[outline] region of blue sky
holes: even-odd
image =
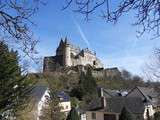
[[[121,69],[126,69],[133,73],[133,74],[137,74],[141,75],[145,67],[145,64],[149,61],[150,57],[153,53],[154,48],[160,46],[160,42],[157,40],[150,40],[150,34],[145,35],[138,39],[136,36],[137,35],[136,30],[138,30],[138,26],[133,26],[131,25],[135,19],[132,14],[123,16],[116,25],[110,23],[106,23],[102,18],[96,16],[92,16],[90,21],[85,21],[83,16],[79,14],[73,12],[69,9],[62,11],[61,9],[63,4],[62,3],[63,0],[56,0],[58,1],[53,0],[48,2],[46,6],[42,6],[37,14],[33,17],[33,21],[38,25],[34,29],[35,34],[39,39],[40,43],[36,46],[39,52],[39,56],[43,57],[46,56],[55,55],[55,51],[58,44],[61,38],[65,38],[67,36],[70,42],[83,48],[89,47],[91,50],[96,51],[97,55],[102,61],[106,67],[118,67]],[[32,66],[32,71],[36,70],[36,65]]]

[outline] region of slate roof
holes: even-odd
[[[117,113],[121,113],[121,111],[123,108],[124,106],[130,113],[135,114],[143,114],[144,112],[144,106],[143,101],[139,98],[128,98],[121,97],[117,98],[106,98],[106,107],[102,109],[98,110],[100,111],[109,112]]]
[[[108,97],[122,97],[122,96],[126,96],[126,94],[128,94],[128,91],[111,90],[111,89],[105,89],[101,87],[98,88],[99,94],[100,97],[107,97],[108,98]],[[102,95],[102,94],[104,94]],[[102,93],[103,92],[103,93]]]
[[[121,93],[117,90],[113,90],[107,89],[103,89],[104,95],[107,94],[112,97],[119,97],[121,95],[118,93]]]
[[[158,96],[158,94],[155,90],[154,88],[144,87],[137,87],[142,93],[146,98],[150,97],[154,98]]]
[[[83,111],[88,111],[89,110],[90,111],[102,109],[102,99],[100,97],[98,98],[93,99],[90,103],[84,106],[81,106],[81,109],[83,109]]]
[[[41,99],[45,92],[46,92],[47,88],[46,86],[37,86],[33,89],[32,94],[32,96],[38,101]],[[65,91],[59,91],[61,92],[57,92],[58,97],[59,97],[61,102],[65,102],[70,100],[70,99],[69,95],[64,92]]]
[[[68,95],[63,91],[61,91],[57,93],[58,97],[59,97],[61,102],[65,102],[70,101],[70,99],[69,95]]]
[[[45,92],[47,88],[46,86],[37,86],[33,89],[32,94],[32,96],[38,101],[39,101]]]
[[[159,103],[158,104],[159,100],[159,94],[154,88],[148,87],[140,87],[138,86],[136,87],[129,92],[128,95],[135,89],[138,89],[143,96],[144,96],[145,100],[144,102],[149,103],[153,105],[158,105]]]

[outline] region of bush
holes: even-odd
[[[160,120],[160,111],[156,112],[155,112],[154,116],[154,120]]]

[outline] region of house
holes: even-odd
[[[38,93],[38,90],[36,94],[39,95],[37,94],[41,95],[40,99],[38,103],[37,110],[38,108],[37,116],[37,120],[39,120],[39,118],[42,114],[43,116],[43,108],[47,108],[48,106],[48,101],[50,98],[49,91],[50,90],[46,88],[48,87],[41,87],[39,88],[40,87],[36,88],[40,91]],[[63,91],[59,91],[61,92],[57,92],[57,95],[59,99],[60,100],[59,105],[61,108],[60,112],[66,113],[64,114],[67,115],[71,109],[71,104],[69,96]],[[43,90],[40,89],[43,88]]]
[[[86,112],[86,116],[87,120],[119,120],[119,116],[121,112],[121,111],[123,108],[124,107],[133,115],[136,120],[142,120],[143,116],[144,108],[143,103],[140,98],[133,98],[117,97],[114,97],[110,98],[103,98],[103,100],[101,100],[102,104],[101,108],[93,109],[89,109],[91,110]]]
[[[69,96],[64,92],[62,91],[58,93],[58,96],[60,100],[60,103],[59,103],[61,107],[61,112],[63,112],[67,115],[71,109],[71,104]]]
[[[140,97],[145,103],[149,103],[153,105],[155,107],[159,105],[159,94],[154,88],[146,87],[137,87],[139,86],[136,87],[131,90],[130,91],[126,96],[127,97]]]
[[[153,117],[155,110],[159,105],[159,101],[158,97],[159,95],[153,88],[141,87],[136,87],[134,88],[128,92],[129,91],[121,91],[105,89],[101,88],[99,89],[100,93],[100,95],[99,99],[95,100],[91,103],[89,108],[86,112],[86,120],[118,120],[122,109],[123,109],[124,106],[131,114],[135,120],[146,120],[148,115],[151,117]]]
[[[160,106],[159,101],[159,94],[154,88],[146,87],[136,87],[134,88],[128,93],[126,97],[128,98],[132,98],[137,97],[141,98],[142,102],[143,101],[145,108],[144,115],[144,119],[148,119],[146,118],[147,114],[148,111],[149,115],[149,116],[153,117],[154,114]]]

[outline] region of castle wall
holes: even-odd
[[[70,45],[70,50],[72,55],[73,54],[75,56],[79,54],[80,53],[80,49],[76,47],[74,47]]]
[[[79,54],[78,59],[74,58],[70,59],[72,60],[72,64],[73,66],[80,65],[85,65],[90,64],[92,67],[95,60],[96,62],[96,57],[94,55],[90,54],[84,54],[84,56],[80,56]]]

